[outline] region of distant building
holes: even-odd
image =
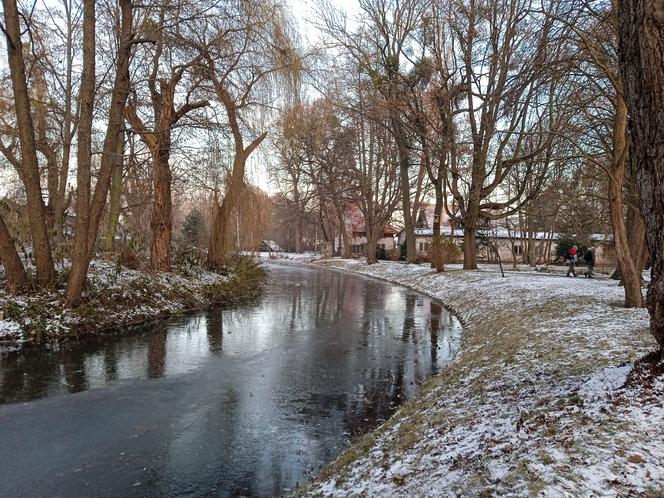
[[[282,250],[278,244],[274,241],[270,240],[262,240],[259,245],[259,252],[282,252]]]
[[[351,253],[355,256],[366,256],[367,250],[367,234],[363,215],[358,203],[349,201],[346,205],[344,214],[345,228],[350,237]],[[395,237],[398,232],[390,225],[388,224],[384,227],[382,235],[377,242],[377,248],[388,251],[396,247]],[[335,249],[340,251],[343,244],[343,239],[340,235],[335,242]]]
[[[538,264],[546,264],[556,260],[557,243],[561,239],[560,234],[553,232],[534,232],[531,239],[528,233],[517,230],[508,230],[504,228],[489,228],[477,230],[478,259],[490,262],[496,262],[499,255],[502,262],[511,262],[516,256],[520,261],[530,241],[534,244],[534,256]],[[589,238],[596,249],[596,260],[598,266],[615,266],[616,261],[612,235],[602,234],[594,234]],[[416,248],[417,252],[426,252],[433,238],[433,228],[415,228]],[[460,247],[463,243],[464,234],[462,229],[452,229],[448,226],[441,226],[441,235],[451,237]],[[398,244],[405,243],[405,231],[401,230],[398,234]],[[459,262],[463,262],[463,253],[459,257]]]

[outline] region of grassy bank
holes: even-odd
[[[158,273],[129,269],[109,260],[95,260],[91,263],[88,281],[81,306],[66,310],[62,305],[64,285],[52,290],[15,296],[0,290],[0,309],[5,317],[0,322],[0,342],[5,349],[11,349],[26,343],[43,343],[74,339],[106,332],[112,332],[152,320],[160,319],[204,308],[213,304],[225,304],[255,296],[259,291],[267,272],[248,258],[239,258],[224,271],[219,273],[211,272],[199,267],[177,268],[171,273]]]
[[[510,274],[505,279],[493,271],[465,272],[457,269],[438,275],[426,267],[383,262],[370,266],[356,261],[330,260],[318,264],[393,281],[442,300],[456,312],[465,325],[462,352],[441,375],[427,383],[420,396],[406,403],[389,422],[350,447],[316,479],[301,490],[301,495],[438,496],[490,496],[495,495],[596,496],[664,493],[664,383],[658,378],[631,383],[626,380],[633,361],[656,347],[649,333],[647,311],[621,308],[623,290],[608,279],[569,279],[552,275]]]

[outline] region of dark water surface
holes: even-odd
[[[390,416],[401,402],[415,394],[422,383],[453,357],[459,346],[461,328],[457,320],[435,302],[404,288],[329,270],[272,265],[266,290],[260,301],[234,309],[217,309],[145,328],[129,336],[75,346],[64,351],[36,352],[0,360],[0,496],[193,496],[280,495],[294,488],[339,454],[353,436],[365,432]]]

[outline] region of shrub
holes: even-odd
[[[401,256],[401,251],[400,247],[396,246],[389,251],[388,254],[390,261],[398,261],[402,259]]]
[[[460,255],[460,249],[450,237],[435,236],[428,248],[428,251],[433,265],[438,272],[443,272],[445,264],[449,263],[455,259]]]
[[[226,280],[205,286],[204,290],[209,300],[213,302],[226,303],[241,299],[251,298],[257,296],[267,275],[265,268],[248,256],[236,255],[230,263],[220,272],[227,277]]]

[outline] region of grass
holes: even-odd
[[[432,277],[430,272],[398,275],[399,266],[380,275],[382,279],[397,280],[421,292],[438,297],[434,286],[442,282],[447,297],[442,298],[464,321],[463,343],[459,356],[436,377],[425,383],[419,395],[403,405],[393,417],[365,439],[373,444],[352,445],[317,478],[299,491],[299,495],[317,494],[324,483],[337,480],[341,494],[370,490],[381,469],[389,469],[394,459],[410,457],[416,462],[429,462],[430,452],[442,452],[440,468],[442,482],[452,475],[445,492],[472,495],[512,493],[518,494],[539,493],[552,483],[530,464],[531,459],[545,467],[554,467],[553,475],[567,486],[584,488],[585,480],[558,463],[546,448],[561,446],[559,450],[581,458],[586,449],[574,442],[574,426],[600,436],[601,444],[612,445],[620,423],[597,426],[584,412],[585,399],[574,387],[600,369],[633,360],[654,344],[645,327],[616,338],[613,334],[597,335],[598,323],[624,320],[628,329],[634,327],[629,322],[629,311],[610,305],[615,299],[599,300],[591,295],[581,295],[571,299],[556,292],[533,299],[526,290],[504,303],[493,303],[481,272],[450,272],[443,276]],[[510,463],[508,474],[497,484],[486,475],[485,463],[490,447],[498,448],[518,433],[527,439],[512,444],[513,450],[502,459]],[[455,452],[455,438],[476,437],[482,456],[467,453],[451,462],[445,459],[445,451]],[[421,488],[405,479],[403,488],[390,488],[395,493],[407,495]],[[383,448],[384,460],[374,461],[373,452],[377,448]],[[430,464],[423,463],[418,473],[431,473]],[[376,270],[360,266],[360,271],[366,274]],[[417,474],[427,483],[429,476]],[[443,448],[437,440],[450,444]]]

